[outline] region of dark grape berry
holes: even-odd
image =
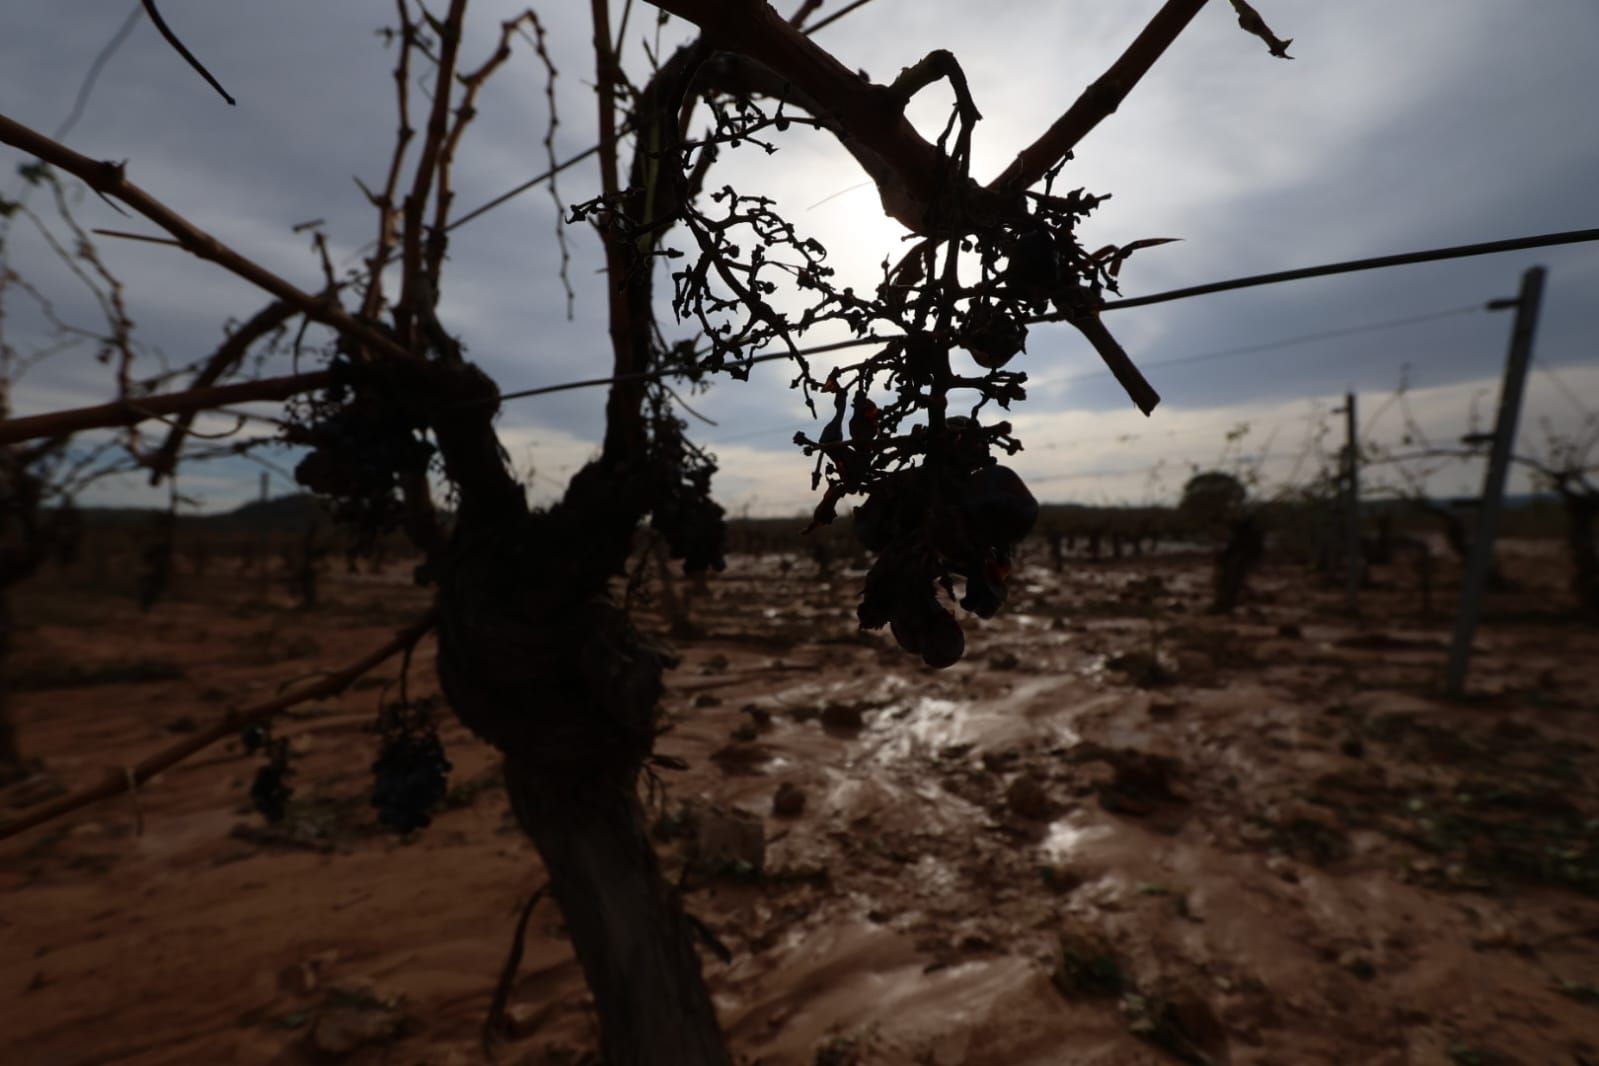
[[[990,305],[979,305],[969,314],[959,342],[980,366],[989,369],[1000,369],[1025,348],[1027,333],[1026,327]]]
[[[919,597],[903,602],[900,611],[890,621],[891,632],[902,648],[920,656],[928,666],[941,669],[958,662],[965,650],[964,634],[957,620],[938,601],[935,594],[929,590]]]
[[[268,731],[264,725],[258,723],[247,726],[242,729],[240,735],[240,740],[246,754],[255,754],[267,741],[269,736]]]
[[[1007,593],[1005,580],[1008,575],[1008,567],[996,560],[988,560],[967,575],[966,592],[960,602],[962,608],[984,618],[991,618],[1004,603]]]
[[[880,418],[880,408],[868,397],[862,393],[855,395],[848,427],[851,440],[860,443],[870,442],[877,434]]]
[[[657,410],[651,417],[652,434],[647,466],[650,473],[651,527],[665,538],[670,557],[682,559],[685,573],[696,574],[724,570],[726,534],[724,509],[711,498],[711,480],[717,468],[710,456],[691,447],[682,436],[683,423],[665,410]]]
[[[889,475],[874,486],[867,500],[854,509],[854,530],[858,541],[869,551],[882,552],[894,541],[911,532],[922,522],[926,502],[920,470],[910,469]]]
[[[1038,504],[1019,476],[990,457],[984,428],[973,418],[953,415],[945,420],[942,446],[934,460],[888,474],[871,487],[868,497],[854,512],[854,530],[859,542],[878,555],[866,579],[856,614],[863,630],[888,626],[901,647],[922,657],[929,666],[945,667],[959,660],[965,649],[964,635],[955,616],[940,601],[938,589],[952,590],[952,578],[965,578],[960,607],[983,618],[992,617],[1005,602],[1012,550],[1037,521]]]
[[[1055,237],[1046,226],[1037,226],[1019,233],[1011,249],[1005,275],[1008,287],[1025,301],[1042,302],[1048,298],[1061,282],[1061,265]]]
[[[978,536],[992,546],[1008,546],[1021,540],[1031,531],[1039,512],[1038,503],[1019,476],[1010,468],[997,464],[984,467],[970,475],[963,487],[960,503],[970,516]]]

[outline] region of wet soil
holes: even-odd
[[[1342,612],[1341,590],[1295,568],[1268,568],[1234,616],[1207,616],[1209,567],[1203,556],[1023,566],[1007,609],[989,624],[969,620],[967,660],[933,672],[853,623],[859,572],[820,578],[809,560],[741,557],[688,598],[692,636],[678,638],[660,751],[688,769],[660,767],[648,791],[660,853],[706,931],[705,970],[738,1061],[752,1064],[1599,1063],[1599,630],[1570,618],[1555,547],[1515,544],[1476,647],[1470,698],[1449,701],[1439,691],[1449,618],[1424,615],[1407,569],[1376,570],[1357,619]],[[481,1028],[522,905],[543,881],[537,857],[509,819],[492,752],[446,722],[452,793],[430,828],[404,838],[380,829],[368,800],[377,706],[398,694],[396,662],[338,699],[299,708],[276,725],[295,755],[288,819],[268,827],[248,803],[259,758],[220,744],[132,793],[0,844],[0,1061],[26,1063],[482,1062]],[[298,611],[267,587],[193,578],[153,613],[44,579],[18,599],[17,726],[38,772],[0,792],[0,818],[146,755],[239,704],[377,645],[426,603],[395,573],[329,581],[321,608]],[[590,1062],[595,1024],[555,906],[535,908],[497,1053],[502,1063]],[[430,641],[411,664],[410,693],[434,691]],[[642,623],[668,629],[646,602]]]

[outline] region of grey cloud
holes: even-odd
[[[1127,265],[1123,288],[1135,293],[1325,260],[1595,224],[1591,191],[1599,175],[1599,120],[1590,68],[1599,15],[1591,0],[1541,0],[1536,9],[1484,0],[1428,4],[1276,2],[1259,6],[1280,33],[1296,38],[1293,64],[1273,60],[1214,3],[1114,117],[1088,138],[1060,180],[1114,194],[1084,234],[1093,243],[1178,235],[1185,243],[1142,252]],[[371,36],[392,15],[387,4],[292,2],[169,5],[168,19],[242,103],[229,110],[144,26],[108,67],[72,143],[91,155],[129,159],[133,178],[300,284],[314,287],[319,271],[291,224],[321,216],[342,259],[370,240],[376,223],[350,178],[381,179],[394,127],[390,57]],[[935,46],[960,55],[986,119],[977,134],[978,174],[995,172],[1101,70],[1157,6],[1155,2],[979,5],[928,0],[914,7],[875,3],[821,36],[845,62],[885,79]],[[1140,361],[1150,362],[1507,296],[1525,265],[1544,261],[1554,271],[1539,352],[1553,361],[1590,360],[1599,322],[1594,251],[1581,247],[1270,288],[1116,314],[1111,323]],[[607,360],[598,251],[583,227],[571,227],[576,318],[567,323],[555,267],[553,209],[540,189],[457,231],[442,315],[507,390],[603,373]],[[1439,386],[1493,376],[1502,358],[1506,319],[1477,316],[1152,373],[1172,412],[1390,387],[1407,358],[1415,381]],[[0,43],[9,114],[48,131],[65,114],[85,68],[125,15],[126,6],[37,5]],[[172,250],[113,245],[106,254],[125,274],[145,338],[180,359],[209,351],[225,318],[252,313],[261,296]],[[797,138],[780,156],[730,158],[724,176],[742,189],[777,186],[802,227],[824,234],[839,260],[866,276],[897,246],[852,245],[874,203],[873,190],[854,190],[812,211],[810,205],[861,180],[837,146]],[[804,488],[806,465],[785,441],[805,420],[785,366],[769,366],[690,401],[722,424],[694,432],[727,445],[749,473],[728,469],[764,499],[793,500],[783,477]],[[456,202],[464,209],[543,168],[543,70],[524,54],[489,91],[464,147]],[[1108,378],[1051,385],[1049,379],[1096,368],[1094,355],[1065,327],[1037,331],[1026,359],[1043,382],[1024,409],[1037,415],[1124,410],[1126,399]],[[587,25],[579,5],[552,5],[548,20],[560,70],[561,153],[587,148],[593,119]],[[507,404],[501,424],[519,433],[596,438],[604,392],[593,390]],[[39,395],[101,397],[91,367],[40,368]],[[512,3],[476,5],[468,54],[481,55]],[[937,87],[913,111],[925,129],[942,123],[949,95]],[[562,176],[568,201],[594,193],[592,167]],[[95,224],[139,229],[91,200],[85,209]],[[652,31],[653,11],[637,7],[632,36]],[[17,156],[0,151],[7,175]]]

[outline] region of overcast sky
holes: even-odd
[[[1081,233],[1088,248],[1158,235],[1183,241],[1136,254],[1122,273],[1126,295],[1351,257],[1599,225],[1599,5],[1592,0],[1258,0],[1256,7],[1292,45],[1293,62],[1276,60],[1215,0],[1113,116],[1084,141],[1060,181],[1112,196]],[[1165,398],[1151,419],[1140,415],[1069,326],[1037,329],[1020,364],[1034,382],[1015,418],[1028,450],[1015,462],[1045,500],[1135,501],[1175,492],[1192,467],[1217,461],[1227,429],[1247,422],[1244,453],[1273,455],[1267,471],[1286,477],[1321,414],[1353,388],[1378,437],[1400,433],[1397,407],[1380,407],[1406,375],[1417,417],[1442,439],[1465,431],[1472,406],[1489,419],[1511,320],[1480,305],[1515,292],[1521,271],[1538,262],[1551,269],[1535,365],[1524,428],[1530,444],[1544,422],[1569,431],[1599,402],[1599,246],[1581,245],[1283,285],[1117,312],[1107,320]],[[394,131],[392,56],[375,32],[394,18],[389,0],[164,1],[165,18],[240,102],[230,109],[140,20],[105,67],[67,143],[90,156],[127,161],[130,178],[230,244],[309,289],[320,272],[295,224],[320,218],[338,261],[352,262],[377,225],[353,179],[380,185]],[[1160,4],[1154,0],[1011,0],[1005,4],[880,0],[817,34],[845,63],[884,81],[935,47],[956,52],[984,117],[974,141],[974,175],[991,178],[1116,56]],[[539,189],[455,231],[440,316],[506,391],[603,374],[608,358],[596,244],[583,226],[569,227],[576,312],[566,321],[550,198]],[[801,230],[821,239],[844,275],[868,287],[901,238],[848,156],[821,134],[794,128],[777,155],[732,152],[714,182],[775,195]],[[808,464],[788,442],[806,416],[780,363],[693,401],[717,425],[692,428],[724,460],[717,491],[732,510],[792,514],[809,506]],[[0,44],[0,112],[48,133],[64,123],[91,65],[136,4],[77,0],[70,4],[11,4]],[[266,301],[248,286],[173,249],[108,240],[105,258],[125,279],[140,339],[175,363],[214,349],[226,320],[250,315]],[[470,208],[544,169],[544,70],[522,44],[514,61],[486,91],[456,172],[457,205]],[[584,390],[508,403],[500,424],[515,459],[537,471],[536,493],[546,495],[594,450],[604,390]],[[592,57],[584,5],[561,3],[543,11],[557,68],[562,158],[593,143]],[[109,399],[109,375],[84,350],[31,370],[12,396],[18,414]],[[67,311],[87,315],[81,299],[20,223],[9,236],[11,265],[40,278]],[[255,469],[241,463],[186,474],[183,487],[217,510],[255,494]],[[476,66],[515,5],[474,0],[462,62]],[[913,120],[935,136],[949,109],[948,91],[934,86],[912,105]],[[628,31],[634,61],[656,33],[655,9],[638,4]],[[567,203],[597,193],[597,170],[578,166],[561,177]],[[148,230],[90,197],[81,210],[91,225]],[[155,501],[131,480],[98,488],[97,502]],[[0,192],[16,196],[18,153],[0,147]],[[1474,491],[1475,470],[1446,473],[1440,491]],[[1160,363],[1244,348],[1256,351],[1160,368]],[[12,343],[25,343],[26,315],[10,322]],[[684,35],[675,21],[662,30],[663,48]]]

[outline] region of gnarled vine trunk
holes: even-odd
[[[535,842],[550,874],[551,885],[598,1008],[606,1062],[612,1066],[643,1064],[714,1066],[731,1063],[700,968],[690,928],[674,891],[664,880],[647,833],[634,781],[605,781],[572,790],[572,782],[547,777],[538,766],[512,758],[505,765],[507,787],[518,822]]]
[[[601,459],[575,476],[564,499],[547,512],[531,512],[492,431],[494,387],[478,370],[463,364],[441,368],[425,393],[435,399],[430,419],[459,499],[455,530],[436,567],[440,598],[438,675],[451,708],[469,728],[504,753],[508,791],[519,823],[538,848],[596,1003],[605,1058],[609,1066],[667,1066],[730,1063],[681,904],[660,873],[637,792],[639,775],[654,746],[665,655],[642,636],[608,595],[607,584],[627,558],[634,528],[652,501],[645,464]]]

